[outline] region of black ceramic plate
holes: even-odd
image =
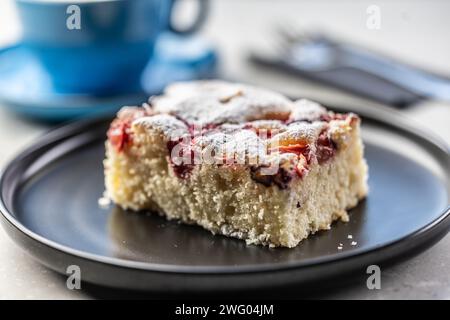
[[[102,164],[105,134],[108,121],[95,121],[76,123],[50,132],[8,165],[1,179],[1,206],[3,226],[17,243],[47,266],[63,274],[70,264],[81,266],[83,281],[114,287],[160,291],[250,289],[297,283],[305,284],[364,269],[370,264],[391,261],[419,252],[436,242],[448,232],[450,226],[449,201],[449,154],[445,145],[412,127],[402,118],[384,110],[356,109],[363,118],[363,133],[370,172],[370,193],[367,199],[350,213],[350,223],[335,223],[330,231],[321,232],[304,241],[294,249],[273,249],[257,246],[247,246],[245,242],[220,236],[214,236],[200,228],[166,221],[156,215],[125,212],[115,207],[106,210],[98,207],[98,199],[104,191]],[[343,250],[338,250],[339,243],[343,245]]]

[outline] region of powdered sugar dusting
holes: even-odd
[[[159,131],[168,137],[174,138],[188,133],[188,129],[185,123],[170,115],[166,114],[157,114],[152,116],[147,116],[134,120],[133,126],[142,126],[148,129],[158,130]]]
[[[292,101],[280,94],[267,90],[247,85],[239,84],[234,84],[216,80],[209,81],[197,81],[185,83],[177,83],[166,88],[164,95],[152,98],[151,103],[155,111],[174,114],[190,122],[213,123],[240,123],[252,120],[270,118],[274,116],[278,118],[287,119],[294,105]]]
[[[312,123],[304,122],[296,122],[288,125],[285,131],[277,135],[275,135],[273,139],[285,140],[296,141],[303,141],[307,143],[311,143],[315,141],[318,137],[320,133],[324,128],[326,124],[322,122],[316,122]]]
[[[304,99],[299,100],[295,101],[288,121],[307,121],[312,122],[318,119],[323,115],[327,114],[327,110],[319,104],[310,100]]]
[[[169,140],[177,141],[182,137],[188,136],[191,140],[187,144],[196,149],[214,149],[214,154],[221,150],[235,150],[233,157],[243,156],[247,159],[262,159],[271,162],[275,158],[288,166],[304,166],[307,156],[307,162],[315,160],[314,156],[319,135],[326,129],[331,133],[334,127],[339,127],[344,121],[317,103],[304,99],[293,101],[278,93],[248,85],[231,83],[216,80],[175,83],[166,88],[163,95],[151,98],[144,108],[134,107],[124,107],[118,114],[118,120],[131,121],[133,129],[139,127],[148,130],[157,130]],[[272,151],[274,145],[284,146],[282,152],[275,151],[275,154],[266,155],[267,150]],[[299,167],[295,170],[303,172]]]

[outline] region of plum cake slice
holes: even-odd
[[[124,209],[156,211],[168,218],[199,225],[213,233],[244,239],[250,244],[290,247],[296,247],[301,240],[320,230],[330,229],[332,222],[339,219],[349,221],[347,210],[355,206],[367,193],[367,166],[363,156],[363,147],[360,135],[360,118],[354,114],[341,114],[328,111],[319,104],[304,99],[293,101],[277,93],[247,85],[212,80],[176,83],[167,87],[163,95],[150,98],[142,107],[123,107],[113,121],[107,134],[105,168],[106,195]]]

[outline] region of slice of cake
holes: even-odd
[[[329,229],[334,220],[348,221],[347,210],[355,206],[367,193],[367,170],[360,133],[360,118],[354,114],[340,114],[328,111],[318,104],[307,100],[292,101],[279,94],[255,87],[218,81],[198,81],[173,84],[167,88],[162,96],[153,97],[143,107],[123,107],[110,127],[106,144],[105,175],[107,195],[118,205],[126,209],[156,211],[168,218],[199,225],[213,233],[244,239],[250,244],[262,244],[272,246],[295,247],[303,239],[320,230]]]

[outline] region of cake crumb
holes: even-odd
[[[351,244],[353,246],[357,245],[357,242],[356,241],[352,241]]]
[[[110,205],[111,204],[111,200],[110,198],[106,196],[103,196],[98,199],[98,203],[99,207],[103,209],[107,209]]]
[[[347,237],[348,239],[352,239],[353,237],[350,233]]]

